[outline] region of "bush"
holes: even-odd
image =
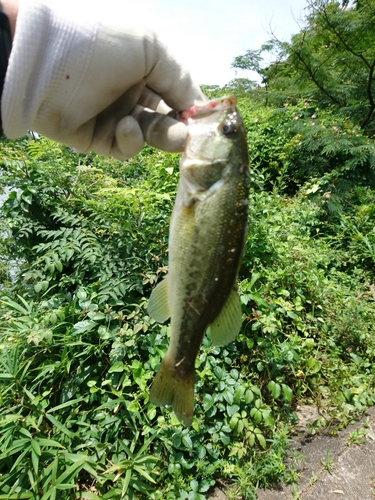
[[[275,185],[287,194],[294,194],[308,181],[315,180],[318,186],[326,191],[341,193],[358,185],[374,185],[375,157],[375,148],[372,140],[365,136],[361,130],[348,119],[339,116],[326,109],[320,109],[306,101],[293,105],[286,104],[282,109],[264,108],[252,109],[243,101],[243,113],[248,135],[250,165],[264,174],[265,187],[270,190]]]

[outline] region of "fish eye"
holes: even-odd
[[[232,121],[226,120],[228,121],[225,121],[222,127],[222,131],[224,135],[229,135],[236,132],[237,131],[236,124]]]

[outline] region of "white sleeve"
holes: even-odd
[[[84,26],[76,24],[77,15],[69,17],[69,13],[78,11],[69,9],[68,2],[55,2],[52,9],[52,2],[40,0],[33,1],[25,0],[20,2],[14,40],[5,81],[2,99],[2,112],[4,132],[9,138],[16,138],[25,135],[30,128],[39,128],[40,132],[50,136],[54,135],[54,127],[58,133],[64,126],[60,119],[69,121],[68,130],[82,124],[82,119],[87,121],[89,117],[75,109],[72,115],[72,109],[79,93],[85,92],[85,78],[96,39],[98,35],[98,24],[88,19]],[[45,118],[53,112],[58,113],[52,121]],[[44,122],[48,126],[48,130],[44,130]],[[97,110],[92,109],[93,116]]]

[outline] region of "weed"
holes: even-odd
[[[334,463],[330,455],[330,450],[328,449],[326,453],[326,458],[323,460],[321,460],[321,463],[324,469],[325,470],[330,474],[332,474],[333,466],[334,468]]]
[[[318,479],[318,477],[313,471],[309,480],[309,485],[312,486]]]
[[[367,418],[367,422],[363,422],[362,427],[360,427],[351,432],[349,436],[346,440],[345,442],[346,446],[348,446],[364,444],[369,433],[369,425],[368,420]]]
[[[293,494],[292,499],[295,500],[300,500],[301,498],[300,493],[299,493],[296,485],[294,483],[292,486],[292,496]]]

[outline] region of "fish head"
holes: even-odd
[[[182,117],[187,124],[188,128],[187,140],[180,167],[181,176],[184,176],[190,187],[189,191],[196,191],[206,190],[216,182],[236,173],[240,166],[247,169],[248,157],[245,127],[236,106],[237,102],[234,97],[226,97],[209,101],[199,106],[195,106],[182,113]]]

